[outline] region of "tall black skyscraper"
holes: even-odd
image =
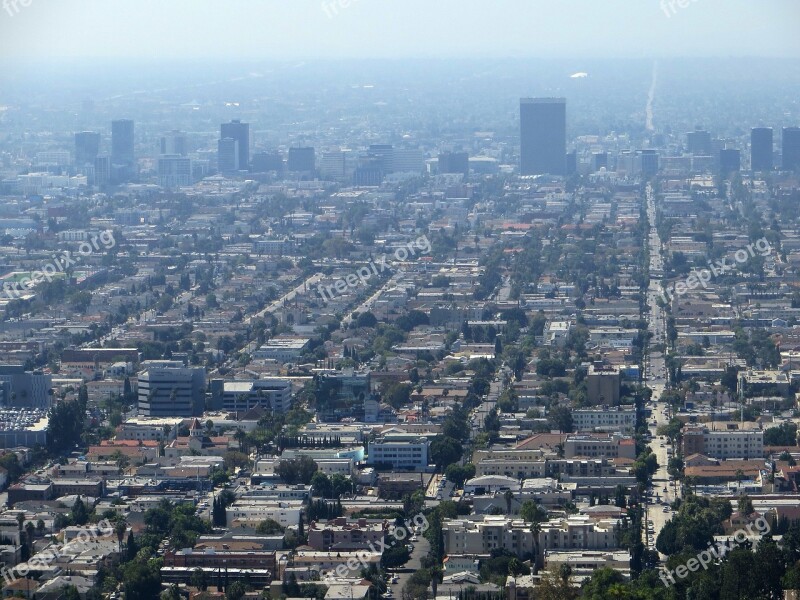
[[[732,173],[736,173],[740,172],[741,162],[740,150],[736,149],[721,149],[719,158],[720,166],[720,174],[723,176],[727,176]]]
[[[800,127],[785,127],[782,131],[782,166],[783,170],[800,170]]]
[[[466,152],[443,152],[438,155],[438,171],[441,175],[450,173],[455,174],[462,173],[466,179],[469,175],[469,154]]]
[[[79,168],[83,167],[87,164],[93,165],[99,153],[100,141],[100,134],[95,132],[87,132],[75,132],[75,163]]]
[[[249,170],[250,159],[249,150],[250,140],[248,123],[243,123],[239,120],[233,120],[229,123],[222,124],[220,130],[220,139],[225,139],[229,138],[238,141],[238,161],[237,170],[241,171],[245,171]]]
[[[288,153],[287,164],[287,170],[290,172],[314,172],[316,169],[315,148],[311,147],[302,147],[298,148],[290,148]]]
[[[521,150],[521,161],[520,170],[522,175],[536,175],[541,174],[564,175],[566,170],[566,98],[523,98],[520,102]]]
[[[762,171],[771,171],[773,168],[773,132],[772,128],[759,127],[751,129],[751,170],[755,172]]]
[[[134,149],[134,121],[126,119],[112,121],[112,146],[111,159],[113,164],[132,168],[135,162]]]
[[[692,132],[687,132],[687,148],[689,153],[701,156],[708,156],[712,155],[712,143],[711,134],[707,131],[697,128]]]

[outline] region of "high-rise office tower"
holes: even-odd
[[[394,172],[394,150],[392,145],[388,144],[374,144],[369,147],[368,153],[369,155],[377,158],[380,162],[382,170],[384,174],[389,174]]]
[[[133,167],[135,162],[134,147],[134,121],[126,119],[112,121],[112,146],[111,159],[113,164]]]
[[[785,127],[782,131],[782,169],[787,171],[792,170],[800,170],[800,127]]]
[[[347,174],[347,154],[345,150],[340,149],[323,152],[321,156],[319,170],[322,177],[338,180],[342,180],[346,178]]]
[[[697,128],[692,132],[687,132],[687,148],[689,153],[692,154],[704,156],[710,156],[712,153],[712,145],[711,134],[707,131]]]
[[[564,175],[566,170],[566,98],[523,98],[520,102],[521,154],[521,166],[520,171],[522,175],[536,175],[541,174]]]
[[[107,186],[110,182],[111,176],[111,158],[107,155],[101,155],[96,158],[94,162],[94,184],[99,187]]]
[[[161,136],[159,146],[159,155],[176,155],[184,157],[188,156],[188,142],[186,133],[178,130],[174,130]]]
[[[645,149],[640,151],[639,155],[641,162],[641,173],[645,176],[653,176],[657,174],[659,169],[659,155],[657,151],[653,149]]]
[[[424,156],[422,150],[417,148],[394,148],[392,164],[394,173],[422,173],[424,170]]]
[[[602,168],[608,168],[608,152],[594,152],[592,155],[591,169],[593,173],[594,172],[598,171]]]
[[[100,134],[95,132],[86,132],[75,133],[75,164],[79,167],[83,167],[87,164],[93,165],[99,153],[100,143]]]
[[[250,135],[248,123],[243,123],[239,120],[233,120],[229,123],[222,124],[220,130],[220,138],[223,139],[229,138],[238,141],[238,162],[235,170],[244,171],[249,170],[250,158],[249,150],[250,146]]]
[[[203,414],[205,394],[205,370],[201,367],[184,367],[181,361],[153,360],[142,362],[143,371],[139,375],[138,400],[138,411],[141,416],[161,417],[172,416],[194,416]]]
[[[762,171],[771,171],[773,168],[773,132],[772,128],[760,127],[751,129],[751,170],[755,172]]]
[[[253,155],[252,166],[253,173],[266,173],[271,171],[282,172],[283,170],[283,157],[277,152],[258,152]]]
[[[722,149],[720,152],[720,172],[722,176],[726,176],[732,173],[739,173],[741,166],[741,161],[740,150],[736,149]]]
[[[438,155],[438,172],[441,174],[464,174],[465,179],[469,174],[469,154],[466,152],[443,152]]]
[[[290,172],[314,172],[316,168],[315,148],[311,147],[303,147],[301,148],[290,148],[287,161],[287,170]]]
[[[174,154],[172,155],[161,155],[158,160],[158,165],[159,185],[164,188],[173,189],[179,187],[188,186],[192,184],[192,166],[191,159],[187,157]]]
[[[239,148],[239,142],[232,138],[223,138],[218,141],[218,171],[221,173],[233,173],[239,170],[240,159]]]

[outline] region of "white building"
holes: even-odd
[[[280,501],[270,499],[257,499],[237,500],[226,509],[226,514],[228,527],[234,527],[244,525],[256,526],[264,520],[271,519],[277,522],[283,527],[298,526],[304,503],[298,500]]]
[[[165,441],[175,439],[178,431],[183,421],[183,418],[162,418],[140,417],[133,417],[120,425],[117,430],[116,438],[120,440],[155,441]]]
[[[636,421],[636,411],[634,406],[619,406],[613,407],[603,406],[603,407],[579,409],[571,411],[574,431],[599,431],[629,433],[635,431]]]
[[[371,465],[386,464],[391,465],[394,470],[426,470],[429,463],[428,457],[429,443],[426,438],[418,438],[414,440],[405,441],[380,439],[369,445],[367,464]]]
[[[288,362],[297,359],[307,347],[310,340],[307,338],[283,337],[278,337],[270,340],[253,353],[253,357],[257,359],[266,359],[277,360],[283,362]]]

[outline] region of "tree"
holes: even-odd
[[[754,513],[754,509],[753,504],[751,499],[745,494],[740,495],[737,501],[737,507],[738,511],[742,516],[746,517]]]
[[[370,328],[376,327],[378,323],[377,319],[373,313],[369,312],[365,312],[358,315],[356,319],[356,323],[357,327]]]
[[[514,498],[513,491],[509,489],[505,491],[504,495],[504,499],[506,503],[507,510],[505,514],[510,515],[512,510],[512,502]]]
[[[138,553],[139,548],[137,543],[134,537],[133,530],[128,535],[127,542],[125,546],[126,552],[126,562],[134,560]]]
[[[399,544],[395,546],[387,548],[383,553],[381,559],[383,567],[387,569],[391,569],[400,567],[409,561],[410,555],[408,548],[404,544]]]
[[[230,584],[227,588],[225,596],[226,600],[241,600],[244,596],[247,590],[243,582],[237,580]]]
[[[410,384],[402,383],[399,383],[388,386],[382,394],[383,400],[389,404],[393,408],[397,410],[410,402],[411,393],[413,388]]]
[[[466,481],[474,477],[476,472],[475,464],[468,463],[464,465],[454,464],[449,465],[445,470],[445,474],[448,480],[454,483],[456,486],[461,487],[464,483]]]
[[[258,524],[256,528],[256,533],[264,535],[270,535],[280,533],[282,533],[286,530],[279,523],[272,519],[266,519]]]
[[[118,521],[114,527],[116,535],[118,542],[118,551],[121,556],[122,553],[122,546],[124,539],[125,534],[127,530],[127,523],[124,521]]]
[[[554,406],[549,410],[547,417],[551,428],[567,434],[573,430],[573,423],[571,411],[569,408],[562,406]]]
[[[312,477],[310,482],[312,487],[312,495],[324,498],[332,498],[332,486],[329,477],[325,474],[317,470]]]
[[[317,464],[309,456],[303,456],[298,459],[283,460],[279,463],[277,471],[282,480],[288,484],[302,483],[306,485],[310,484],[313,476],[318,469]]]
[[[460,442],[453,438],[442,435],[438,435],[432,441],[430,445],[430,460],[436,465],[438,469],[443,470],[449,465],[455,463],[460,460],[463,453],[463,448]]]
[[[201,591],[206,591],[208,587],[208,579],[206,573],[200,568],[196,568],[193,572],[190,580],[190,584],[194,587]]]
[[[547,520],[547,512],[538,504],[531,500],[526,500],[521,505],[519,513],[521,518],[525,521],[531,523],[539,523]]]
[[[85,504],[80,496],[78,496],[73,505],[71,512],[71,520],[77,525],[85,525],[89,519],[89,514]]]

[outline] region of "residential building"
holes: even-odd
[[[343,517],[332,520],[326,521],[314,521],[308,525],[308,545],[315,550],[328,551],[365,549],[371,546],[378,547],[389,531],[390,523],[385,520],[368,520],[362,517],[355,521]]]
[[[634,406],[604,406],[600,407],[578,409],[572,410],[573,429],[578,432],[591,432],[598,431],[628,433],[632,433],[636,426],[636,410]]]
[[[564,444],[564,454],[565,458],[585,457],[590,458],[626,458],[632,460],[636,458],[635,442],[633,438],[619,435],[589,434],[569,434]]]
[[[763,457],[764,445],[764,432],[753,423],[745,423],[726,422],[712,425],[713,429],[706,425],[686,428],[683,432],[682,440],[684,457],[694,454],[700,454],[717,459],[755,459]]]

